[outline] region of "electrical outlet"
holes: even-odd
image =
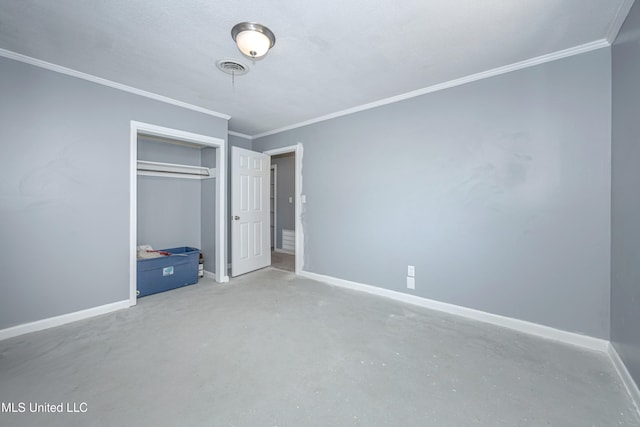
[[[413,277],[407,277],[407,288],[410,289],[415,289],[415,278]]]
[[[408,266],[407,275],[410,277],[415,277],[415,266],[410,265]]]

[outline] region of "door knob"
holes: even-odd
[[[238,216],[234,216],[234,220],[238,220],[241,218]]]

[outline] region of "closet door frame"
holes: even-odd
[[[226,265],[226,234],[225,225],[227,221],[227,211],[226,207],[227,191],[226,185],[227,175],[226,167],[227,151],[227,142],[223,139],[159,126],[141,122],[131,121],[130,134],[130,206],[129,219],[130,225],[129,258],[130,262],[129,271],[130,306],[136,305],[137,299],[136,291],[137,287],[137,261],[136,257],[137,233],[137,148],[138,136],[153,136],[166,138],[206,147],[216,148],[216,194],[215,227],[216,232],[215,245],[215,279],[217,283],[229,282]]]

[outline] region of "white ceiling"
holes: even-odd
[[[455,79],[607,38],[617,31],[634,0],[337,0],[307,1],[259,0],[0,0],[0,48],[232,116],[229,125],[230,130],[249,135],[255,135]],[[253,64],[239,53],[230,36],[232,25],[243,21],[255,21],[267,26],[276,34],[276,45],[264,59]],[[234,89],[230,77],[216,69],[215,61],[224,58],[238,58],[251,68],[249,74],[236,78]]]

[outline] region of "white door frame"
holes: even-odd
[[[302,142],[295,145],[269,150],[263,151],[263,153],[272,156],[291,152],[295,153],[295,273],[299,274],[303,271],[304,263],[304,232],[302,224],[302,210],[304,197],[302,194],[302,172],[303,146]]]
[[[227,187],[226,183],[227,175],[226,170],[227,148],[226,141],[222,139],[145,123],[135,121],[131,121],[130,128],[130,160],[129,175],[130,193],[130,208],[129,219],[130,223],[129,258],[130,262],[129,269],[129,285],[130,291],[129,300],[130,306],[136,305],[137,299],[137,255],[136,251],[137,239],[137,145],[138,135],[156,136],[195,144],[200,146],[216,148],[216,194],[215,225],[216,234],[215,243],[215,261],[216,281],[220,283],[229,281],[226,268],[226,233],[225,226],[227,222],[226,201]]]

